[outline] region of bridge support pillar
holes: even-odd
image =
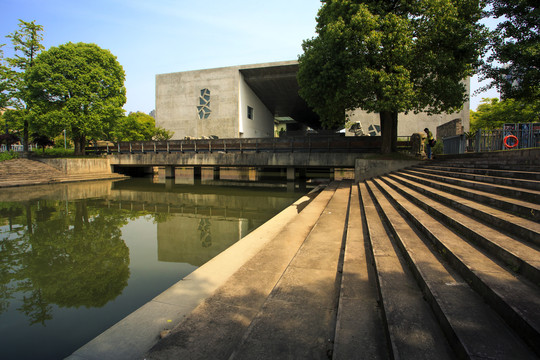
[[[165,166],[165,178],[174,178],[175,176],[175,167],[173,166]]]
[[[287,167],[287,181],[294,181],[295,179],[295,168],[293,167]]]
[[[214,167],[213,170],[213,180],[219,180],[220,178],[220,167]]]

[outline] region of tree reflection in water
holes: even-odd
[[[202,185],[161,184],[148,179],[132,179],[124,181],[61,184],[4,189],[0,190],[0,345],[3,359],[63,359],[87,342],[223,251],[299,198],[306,190],[283,184],[264,186],[248,186],[243,182],[226,186]]]
[[[42,200],[33,202],[1,204],[0,215],[8,220],[9,226],[0,235],[3,240],[0,243],[0,314],[7,311],[11,300],[19,298],[22,304],[16,309],[26,315],[30,323],[45,325],[46,321],[52,319],[52,304],[62,307],[101,307],[121,294],[129,280],[129,250],[121,236],[121,227],[127,223],[131,213],[108,209],[88,206],[87,199],[68,204],[58,201]]]

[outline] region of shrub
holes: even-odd
[[[16,152],[12,151],[8,151],[6,152],[1,152],[0,155],[0,161],[15,159],[19,157],[19,154]]]

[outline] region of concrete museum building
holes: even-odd
[[[296,77],[299,66],[297,60],[251,65],[245,65],[156,75],[156,125],[174,132],[173,139],[212,137],[227,138],[250,138],[275,137],[275,124],[287,125],[287,130],[299,130],[302,123],[317,121],[318,117],[298,94],[299,88]],[[450,114],[428,115],[424,113],[399,114],[398,136],[409,136],[416,132],[422,132],[426,126],[434,131],[438,126],[451,122],[458,124],[457,129],[463,131],[469,131],[469,101],[460,112]],[[365,135],[380,135],[379,114],[358,110],[349,114],[351,120],[359,123]],[[467,81],[467,92],[470,87]]]

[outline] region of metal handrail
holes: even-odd
[[[380,150],[382,141],[381,137],[362,136],[358,137],[332,136],[304,136],[300,137],[272,138],[215,139],[179,140],[138,142],[120,142],[112,146],[89,147],[85,150],[91,153],[104,154],[143,153],[150,148],[155,153],[165,152],[170,153],[210,153],[221,152],[225,153],[236,152],[242,153],[249,152],[365,152],[376,152]]]

